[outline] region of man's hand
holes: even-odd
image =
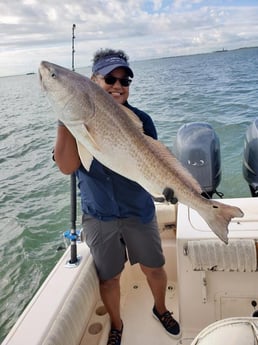
[[[171,188],[167,187],[163,190],[163,194],[166,200],[167,201],[173,204],[175,204],[179,201],[178,200],[174,195],[174,191]]]

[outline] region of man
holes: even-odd
[[[153,316],[159,320],[165,329],[171,336],[180,337],[180,326],[165,306],[165,295],[167,280],[166,274],[163,267],[164,261],[152,197],[138,184],[110,170],[94,159],[88,173],[81,164],[75,140],[63,124],[59,122],[56,145],[54,152],[55,161],[63,173],[69,174],[75,171],[79,182],[79,188],[81,193],[82,219],[83,228],[86,235],[86,240],[92,254],[100,282],[100,295],[111,319],[111,328],[107,345],[120,345],[122,336],[123,324],[120,314],[120,276],[127,258],[126,247],[131,265],[138,262],[146,277],[154,299]],[[91,79],[98,84],[118,102],[133,111],[142,122],[145,134],[157,139],[157,134],[152,120],[149,115],[129,105],[128,101],[130,84],[134,74],[129,65],[127,55],[121,50],[117,51],[109,49],[99,51],[94,55]]]

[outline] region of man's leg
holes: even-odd
[[[145,273],[146,277],[154,298],[153,316],[158,320],[159,320],[169,335],[176,338],[180,338],[180,327],[178,323],[172,316],[170,311],[166,307],[165,303],[165,299],[167,280],[167,276],[165,271],[163,267],[157,268],[151,268],[141,265],[141,270]]]
[[[140,265],[141,268],[144,274],[145,274],[152,293],[153,294],[154,302],[156,308],[160,314],[163,314],[167,309],[165,305],[165,298],[167,282],[167,276],[165,271],[163,267],[157,268],[150,268],[143,265]]]
[[[110,317],[111,321],[111,328],[118,329],[116,330],[121,330],[122,326],[122,323],[120,313],[120,274],[115,277],[111,279],[103,281],[100,281],[100,292],[102,300]]]

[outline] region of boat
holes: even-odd
[[[228,50],[224,48],[220,49],[222,50],[216,50],[215,53],[223,53],[228,52]]]
[[[168,277],[166,296],[166,304],[180,323],[182,332],[179,339],[172,338],[152,316],[153,299],[142,272],[137,265],[131,266],[127,263],[121,278],[121,312],[124,324],[124,330],[122,338],[122,345],[158,345],[218,345],[249,345],[258,343],[258,278],[257,265],[258,237],[258,198],[252,196],[245,198],[223,199],[223,202],[240,207],[244,212],[244,218],[233,219],[229,226],[229,245],[225,244],[217,238],[197,212],[182,204],[173,204],[155,201],[158,224],[166,261],[165,267]],[[98,281],[93,261],[88,247],[77,235],[76,245],[76,262],[71,261],[73,245],[67,249],[46,280],[28,305],[4,340],[2,345],[106,345],[110,326],[109,318],[99,294]],[[175,144],[176,155],[205,186],[207,193],[210,197],[214,194],[222,195],[216,192],[220,179],[220,157],[219,140],[211,125],[204,123],[190,123],[179,129]],[[247,132],[244,150],[250,152],[256,143],[258,130],[258,120],[254,120]],[[254,178],[256,174],[247,154],[244,155],[243,170],[251,168]],[[246,182],[251,183],[250,173]]]

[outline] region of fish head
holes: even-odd
[[[88,78],[61,66],[45,61],[41,61],[39,68],[39,77],[41,85],[52,105],[56,113],[58,118],[66,124],[77,123],[82,123],[87,124],[87,122],[94,114],[94,103],[92,100],[92,90],[91,85],[93,82]]]

